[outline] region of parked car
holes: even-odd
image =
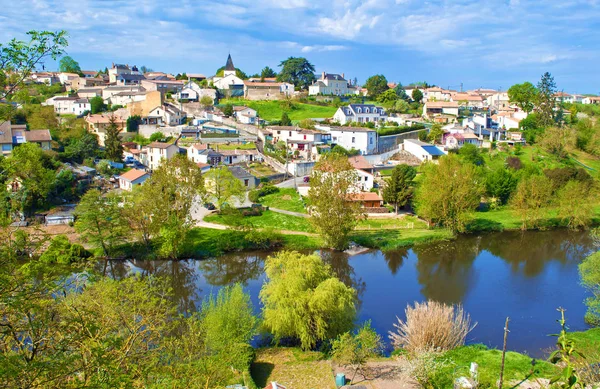
[[[209,202],[210,203],[205,203],[204,206],[206,209],[211,210],[215,210],[216,208],[214,204]]]

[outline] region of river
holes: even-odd
[[[505,317],[510,317],[508,344],[510,350],[526,353],[535,357],[543,357],[556,340],[548,335],[559,331],[557,307],[565,307],[569,328],[574,331],[588,329],[583,320],[585,310],[584,299],[588,296],[579,281],[578,266],[582,259],[595,249],[594,243],[588,233],[556,230],[537,232],[506,232],[472,236],[463,236],[453,241],[435,243],[387,253],[376,250],[353,256],[324,251],[320,254],[332,267],[340,279],[358,291],[359,322],[370,319],[375,329],[387,340],[387,332],[393,329],[396,317],[404,318],[404,310],[407,304],[428,299],[454,304],[460,303],[478,324],[468,337],[468,343],[482,343],[492,347],[501,347]],[[118,278],[137,272],[169,278],[181,311],[193,311],[198,307],[203,297],[225,285],[241,282],[250,295],[258,313],[260,309],[259,291],[264,281],[263,264],[268,252],[230,254],[207,260],[167,261],[137,261],[98,263],[109,275]]]

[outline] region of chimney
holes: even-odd
[[[342,72],[341,76],[344,80],[345,78],[345,74],[343,73]]]
[[[324,72],[322,72],[322,79],[325,79],[326,73]]]

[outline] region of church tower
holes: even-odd
[[[236,70],[234,65],[230,54],[229,53],[227,60],[224,71],[224,77],[228,76],[229,75],[236,75]]]

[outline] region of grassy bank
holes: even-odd
[[[283,113],[286,112],[291,120],[297,121],[309,118],[328,118],[333,116],[338,108],[331,106],[325,106],[294,102],[292,104],[292,109],[287,109],[283,101],[253,101],[241,99],[221,99],[220,105],[232,104],[235,105],[244,105],[256,110],[261,118],[269,121],[280,120]]]
[[[302,213],[306,213],[305,205],[297,191],[293,188],[280,188],[278,192],[267,195],[260,198],[260,203],[266,206],[294,212]]]

